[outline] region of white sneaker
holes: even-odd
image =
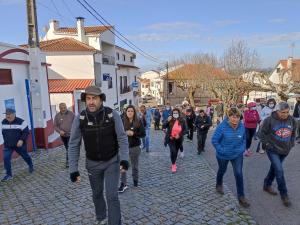
[[[259,152],[260,154],[264,154],[266,152],[262,149],[260,149]]]
[[[180,152],[180,157],[183,158],[184,158],[184,152]]]

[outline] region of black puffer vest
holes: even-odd
[[[113,157],[118,153],[118,147],[117,136],[115,130],[115,125],[113,115],[113,110],[108,107],[103,107],[96,115],[92,115],[85,110],[80,113],[80,127],[82,134],[84,142],[86,153],[86,157],[91,160],[98,161],[107,161]]]

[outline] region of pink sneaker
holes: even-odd
[[[244,152],[244,156],[248,157],[252,156],[252,153],[249,149]]]
[[[172,173],[175,173],[177,169],[177,168],[176,164],[172,164],[171,169]]]

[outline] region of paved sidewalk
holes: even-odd
[[[162,131],[152,132],[152,151],[148,153],[142,152],[140,163],[140,184],[139,188],[133,188],[130,170],[128,174],[129,189],[120,195],[123,223],[129,225],[135,225],[139,224],[146,225],[172,225],[229,224],[257,224],[246,210],[239,207],[235,195],[225,186],[226,195],[221,196],[215,192],[215,173],[204,159],[196,154],[193,143],[184,142],[185,157],[178,160],[178,170],[177,174],[171,174],[170,167],[169,150],[163,146],[163,135]],[[43,151],[34,158],[35,171],[31,176],[24,162],[18,158],[13,164],[14,179],[7,183],[0,183],[0,225],[14,224],[95,224],[94,208],[91,198],[91,193],[84,165],[84,160],[80,160],[80,167],[83,181],[79,184],[74,184],[69,181],[69,173],[64,167],[64,152],[62,148],[58,148],[47,151]]]

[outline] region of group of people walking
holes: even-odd
[[[212,124],[212,108],[208,109],[193,108],[187,104],[173,108],[168,103],[161,112],[158,108],[152,109],[143,105],[138,110],[132,105],[127,105],[121,115],[116,111],[103,105],[106,99],[105,94],[96,86],[89,86],[81,96],[81,100],[86,103],[86,109],[76,116],[66,108],[64,102],[59,105],[60,112],[55,116],[54,123],[55,130],[59,133],[66,149],[66,166],[70,172],[70,180],[77,183],[81,181],[78,163],[80,156],[80,146],[84,143],[85,148],[86,164],[98,224],[121,225],[121,213],[118,193],[122,193],[128,188],[127,177],[127,171],[131,166],[132,172],[133,187],[139,187],[139,159],[142,149],[150,153],[150,131],[153,118],[155,130],[160,130],[160,124],[164,135],[164,144],[170,148],[171,173],[176,173],[178,169],[176,162],[179,154],[183,157],[183,145],[185,134],[188,141],[193,141],[195,130],[197,135],[197,151],[199,155],[204,152],[208,132]],[[224,195],[223,178],[229,162],[232,164],[236,181],[237,194],[240,205],[244,207],[249,207],[250,203],[245,197],[243,178],[243,164],[244,156],[251,156],[250,149],[253,137],[257,135],[262,146],[262,150],[266,151],[271,164],[269,171],[264,180],[263,190],[272,195],[277,195],[276,191],[272,189],[272,183],[276,177],[280,195],[284,205],[288,207],[291,203],[289,199],[282,164],[291,149],[295,145],[297,122],[289,113],[289,105],[285,102],[280,102],[275,109],[276,101],[269,100],[266,107],[259,112],[255,103],[249,103],[243,114],[239,108],[232,106],[225,110],[223,103],[216,106],[217,116],[217,126],[212,135],[212,143],[216,151],[216,157],[218,164],[218,168],[216,180],[216,191]],[[12,152],[16,150],[28,164],[30,174],[34,171],[31,157],[27,154],[26,143],[29,131],[25,121],[15,116],[15,111],[11,109],[6,109],[6,117],[2,122],[2,132],[4,139],[4,166],[7,174],[1,181],[7,181],[12,179],[12,175],[10,161]],[[300,109],[299,98],[295,108],[294,117],[299,117]],[[106,202],[104,196],[104,185],[105,189]]]

